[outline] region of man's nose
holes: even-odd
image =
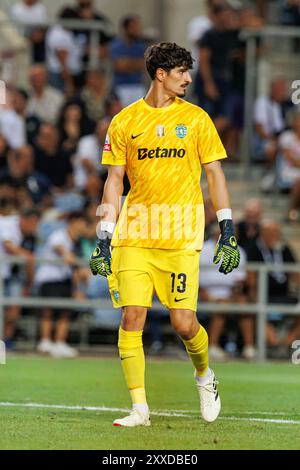
[[[186,72],[185,73],[185,81],[188,83],[192,83],[192,78],[189,71],[188,71]]]

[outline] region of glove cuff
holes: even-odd
[[[109,232],[101,230],[99,234],[99,241],[97,243],[98,246],[104,240],[108,242],[109,244],[110,245],[112,237],[113,234]]]

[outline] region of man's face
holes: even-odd
[[[281,239],[281,233],[279,224],[271,222],[269,223],[264,225],[261,230],[261,237],[264,242],[268,248],[272,249],[276,247],[278,243]]]
[[[20,220],[20,224],[22,233],[26,236],[34,235],[37,231],[38,226],[39,222],[39,218],[35,215],[28,217],[21,217]]]
[[[169,73],[165,72],[165,74],[163,82],[165,90],[172,96],[185,97],[187,86],[192,83],[192,79],[189,70],[182,66],[171,69]]]
[[[273,82],[271,88],[271,95],[274,101],[281,103],[285,101],[287,96],[287,84],[285,80],[283,79],[278,79]]]
[[[39,131],[38,138],[38,142],[39,146],[43,149],[48,149],[49,147],[56,146],[58,143],[58,135],[57,131],[53,126],[47,125],[42,125]]]
[[[135,18],[129,23],[126,29],[126,33],[128,37],[134,40],[136,40],[140,38],[142,33],[142,23],[140,19],[139,18]]]
[[[35,68],[32,68],[31,73],[30,71],[29,77],[32,87],[35,88],[39,89],[44,88],[47,82],[47,74],[45,69],[41,67],[36,66]]]

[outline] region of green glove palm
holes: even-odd
[[[93,275],[100,275],[106,277],[112,273],[111,268],[111,259],[110,240],[108,232],[101,232],[101,238],[98,243],[91,256],[90,261],[90,268]]]
[[[236,239],[234,233],[233,223],[231,219],[225,219],[219,223],[221,231],[216,247],[213,260],[214,264],[218,264],[222,260],[221,266],[219,268],[219,272],[226,274],[230,273],[234,269],[239,266],[240,258],[240,254]]]

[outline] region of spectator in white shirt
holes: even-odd
[[[87,222],[84,214],[80,212],[74,212],[69,214],[67,227],[64,229],[57,230],[50,235],[44,246],[43,257],[54,261],[58,260],[62,260],[64,264],[56,264],[44,263],[40,265],[36,273],[35,281],[39,288],[39,292],[42,297],[53,297],[72,298],[72,269],[75,265],[76,259],[74,252],[75,242],[85,234]],[[42,315],[40,327],[41,338],[36,349],[40,352],[49,354],[54,357],[59,358],[71,358],[77,355],[77,351],[66,343],[70,325],[70,313],[64,309],[57,310],[50,307],[42,310]],[[52,337],[53,317],[55,312],[57,320],[54,341],[52,341]]]
[[[246,298],[244,291],[246,276],[245,268],[246,258],[244,250],[240,247],[241,259],[239,268],[232,273],[234,275],[225,276],[218,271],[218,267],[211,265],[211,260],[213,259],[216,241],[219,235],[219,228],[214,235],[204,243],[200,258],[201,263],[200,274],[200,300],[222,303],[246,303]],[[219,342],[228,316],[221,314],[216,314],[212,316],[210,324],[210,343],[209,354],[211,359],[222,360],[226,358],[226,353],[220,346]],[[242,354],[245,359],[254,359],[255,355],[254,342],[254,322],[252,316],[241,315],[238,320],[244,343]]]
[[[64,96],[62,92],[47,84],[48,77],[47,76],[47,70],[43,64],[35,64],[30,68],[29,75],[29,79],[31,87],[30,97],[28,103],[28,111],[39,118],[42,122],[49,122],[52,124],[56,123],[60,110],[64,102]]]
[[[262,96],[256,99],[254,106],[254,129],[253,152],[253,157],[254,161],[265,162],[273,165],[277,152],[277,139],[279,134],[285,129],[286,125],[283,114],[282,104],[287,101],[287,84],[285,79],[279,78],[272,81],[270,95]]]
[[[300,206],[300,110],[293,116],[292,128],[291,130],[287,130],[280,135],[279,142],[279,151],[280,153],[278,159],[279,179],[278,183],[282,189],[286,189],[290,191],[290,205],[288,215],[288,221],[300,221],[300,211],[299,213]]]
[[[47,22],[48,14],[46,6],[39,1],[41,0],[22,0],[12,5],[10,14],[13,21],[17,23],[18,30],[29,39],[32,45],[32,58],[33,62],[43,62],[45,58],[45,28],[42,26]]]
[[[1,263],[1,276],[4,283],[4,294],[8,297],[17,297],[29,293],[33,281],[34,265],[34,258],[35,238],[40,216],[38,212],[34,209],[27,209],[22,211],[20,216],[12,216],[0,217],[0,256],[14,255],[22,257],[26,262],[23,269],[8,262]],[[8,348],[12,348],[17,321],[22,309],[18,306],[9,306],[6,311],[4,336],[6,344]]]
[[[19,114],[16,109],[15,92],[14,90],[10,90],[6,92],[7,98],[7,103],[4,107],[0,108],[0,132],[7,142],[9,146],[13,149],[18,149],[26,144],[26,129],[24,117]]]
[[[76,188],[81,190],[85,189],[90,175],[100,174],[100,176],[106,172],[105,168],[100,161],[100,156],[102,153],[103,143],[103,133],[105,136],[106,130],[106,125],[100,120],[97,125],[95,133],[93,134],[82,137],[79,141],[76,153],[73,160],[74,176],[74,183]]]
[[[49,83],[54,87],[66,93],[68,97],[73,96],[77,87],[82,84],[82,72],[83,66],[82,61],[85,49],[85,44],[81,42],[83,36],[77,36],[70,30],[60,24],[56,24],[47,32],[46,39],[46,54],[47,68],[49,72]],[[74,14],[71,9],[65,8],[59,15],[60,20],[74,19]]]

